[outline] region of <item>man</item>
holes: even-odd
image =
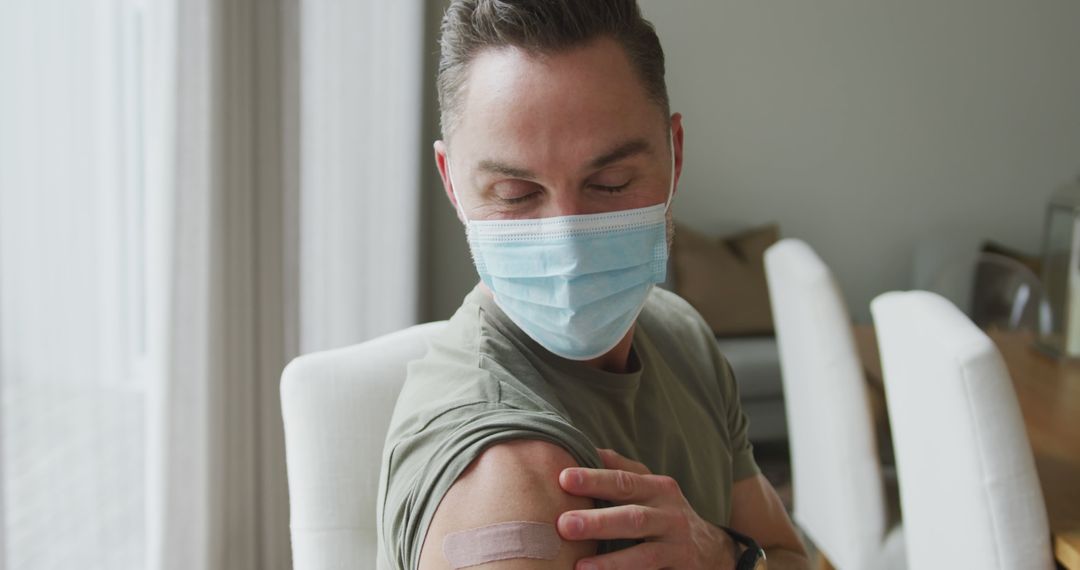
[[[761,568],[760,544],[772,568],[806,567],[804,549],[771,485],[757,471],[731,371],[701,317],[680,298],[652,286],[663,281],[671,228],[669,207],[682,166],[683,125],[680,115],[669,113],[660,43],[633,0],[452,0],[443,21],[439,92],[444,139],[435,143],[435,158],[447,195],[464,224],[481,281],[422,360],[412,363],[386,441],[378,516],[382,555],[396,568],[444,569],[480,565],[484,568]]]

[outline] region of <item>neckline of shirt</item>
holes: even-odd
[[[641,357],[642,335],[641,326],[635,326],[630,355],[630,372],[622,373],[611,372],[590,366],[581,361],[576,361],[560,357],[550,352],[521,330],[502,310],[493,299],[477,285],[468,295],[478,304],[482,311],[490,315],[494,325],[506,334],[510,335],[517,341],[525,345],[547,365],[570,377],[591,385],[614,391],[634,391],[638,387],[647,364]]]

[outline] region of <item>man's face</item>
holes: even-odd
[[[537,218],[627,210],[665,202],[671,183],[671,154],[668,137],[674,134],[676,177],[681,169],[682,131],[680,115],[665,118],[657,104],[651,100],[620,45],[611,39],[600,39],[585,46],[551,56],[539,56],[514,48],[487,50],[471,62],[458,126],[448,140],[435,143],[436,159],[445,188],[452,202],[457,198],[469,220]]]

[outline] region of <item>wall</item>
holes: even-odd
[[[686,117],[686,167],[674,207],[676,217],[701,230],[719,233],[763,222],[778,221],[784,235],[807,240],[836,272],[856,319],[868,320],[868,302],[881,291],[909,287],[913,246],[926,236],[947,235],[952,239],[991,238],[1031,252],[1039,251],[1044,204],[1052,191],[1080,172],[1080,4],[1064,1],[919,0],[881,3],[840,0],[796,1],[641,0],[643,11],[655,24],[667,53],[669,89],[674,109]],[[475,280],[460,227],[433,180],[428,263],[428,317],[446,318]]]
[[[421,147],[423,172],[422,183],[424,241],[422,287],[423,293],[421,312],[424,321],[436,320],[449,318],[461,303],[463,298],[479,280],[471,261],[464,230],[444,192],[434,161],[433,142],[440,137],[435,81],[438,59],[438,33],[441,17],[448,0],[427,0],[426,28],[429,44],[424,47],[428,57],[425,90],[424,124],[425,131]]]
[[[738,2],[646,0],[642,7],[657,28],[667,52],[669,86],[674,109],[683,113],[687,127],[686,172],[675,208],[676,217],[707,231],[776,220],[785,235],[806,239],[833,268],[858,320],[868,318],[867,303],[880,291],[909,286],[912,247],[920,237],[942,233],[993,238],[1032,252],[1039,250],[1044,203],[1052,190],[1080,172],[1080,4],[1072,2],[955,0],[943,3],[926,0],[881,3],[845,0]]]

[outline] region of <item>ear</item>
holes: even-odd
[[[447,153],[447,146],[445,142],[441,140],[436,140],[433,146],[435,162],[440,175],[444,190],[459,220],[464,223],[453,187],[453,183],[449,175],[449,165]]]
[[[684,153],[684,133],[681,114],[676,113],[671,116],[672,143],[674,146],[675,172],[675,186],[673,194],[678,192],[678,183],[681,177]]]

